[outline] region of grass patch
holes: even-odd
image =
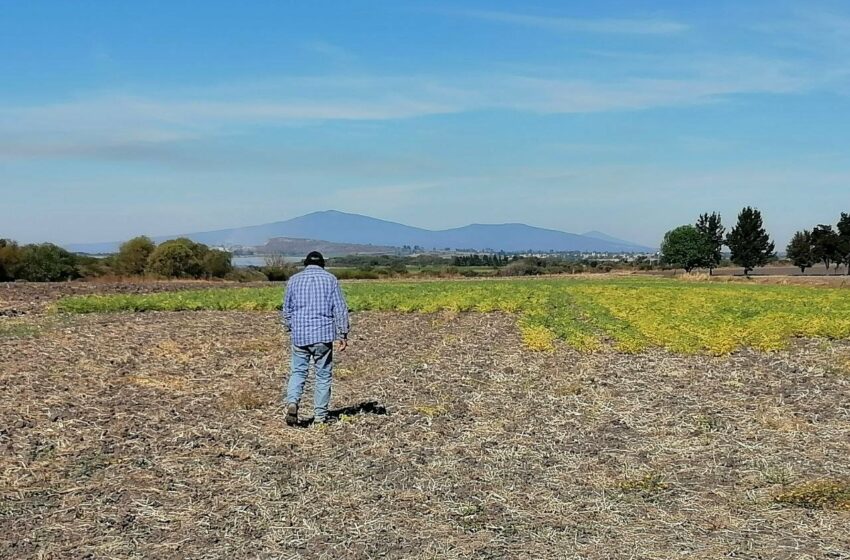
[[[421,415],[426,416],[432,418],[444,415],[448,413],[447,408],[442,405],[418,405],[414,406],[414,410]]]
[[[792,467],[783,465],[765,465],[760,471],[763,478],[766,483],[774,485],[787,485],[794,479],[794,472]]]
[[[666,483],[662,474],[655,471],[651,471],[639,476],[625,479],[619,482],[617,486],[619,490],[625,493],[632,493],[644,496],[651,496],[669,489],[669,484]]]
[[[850,338],[850,298],[846,289],[789,285],[785,286],[737,283],[703,283],[647,278],[585,279],[363,283],[343,285],[352,311],[441,312],[500,312],[520,314],[523,339],[530,350],[551,351],[556,338],[583,352],[600,350],[603,341],[611,340],[619,351],[636,352],[655,346],[682,353],[726,354],[744,346],[768,351],[785,348],[793,337]],[[222,289],[134,295],[81,296],[60,300],[54,308],[62,313],[228,310],[272,312],[280,309],[283,293],[279,287]]]
[[[774,502],[780,504],[812,509],[816,509],[850,511],[850,480],[830,480],[826,479],[808,482],[785,490],[775,495]]]
[[[257,410],[262,408],[267,404],[267,400],[260,392],[249,390],[241,390],[230,395],[225,399],[229,408],[237,410]]]
[[[353,378],[358,376],[358,372],[355,371],[349,368],[341,367],[335,367],[333,374],[336,379],[341,379],[341,380]]]
[[[0,321],[0,339],[5,338],[28,338],[40,336],[42,330],[36,325],[15,321]]]

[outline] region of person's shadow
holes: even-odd
[[[376,401],[366,401],[358,404],[331,410],[328,413],[328,422],[336,422],[343,416],[351,416],[361,414],[388,415],[388,413],[385,406],[380,404]],[[314,422],[314,418],[300,420],[296,426],[302,428],[310,427]]]

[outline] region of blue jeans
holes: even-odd
[[[331,396],[333,369],[333,342],[329,343],[319,343],[307,346],[292,346],[291,353],[291,373],[289,379],[286,400],[287,404],[300,402],[308,375],[309,364],[312,358],[315,364],[315,386],[314,399],[315,421],[326,421]]]

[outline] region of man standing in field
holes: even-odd
[[[286,397],[286,424],[292,426],[298,424],[298,411],[311,359],[315,365],[314,424],[326,424],[331,395],[333,371],[333,344],[335,340],[340,340],[339,351],[347,349],[347,337],[349,330],[349,319],[348,308],[336,277],[324,270],[325,262],[321,254],[315,251],[308,254],[304,262],[305,269],[291,277],[287,283],[282,311],[283,327],[291,333],[291,370]]]

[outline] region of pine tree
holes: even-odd
[[[706,243],[706,252],[704,265],[709,269],[710,276],[713,272],[713,269],[718,267],[722,259],[722,248],[724,240],[725,229],[722,224],[720,214],[712,212],[710,215],[706,213],[700,215],[696,225],[696,228],[705,239]]]
[[[814,245],[812,239],[812,233],[808,230],[797,231],[792,238],[786,249],[788,257],[794,265],[800,268],[801,273],[805,274],[805,269],[813,266],[817,261],[814,250]]]
[[[832,263],[839,263],[843,260],[840,250],[841,239],[831,225],[820,224],[813,229],[812,234],[812,240],[814,248],[814,252],[816,260],[824,263],[828,274]]]
[[[846,271],[847,275],[850,275],[850,213],[841,213],[841,217],[838,223],[839,247],[839,252],[846,267]]]
[[[770,262],[775,256],[774,251],[775,247],[764,228],[761,213],[756,209],[747,206],[739,213],[737,224],[726,237],[726,245],[730,248],[732,262],[742,267],[746,276],[757,266],[763,266]]]

